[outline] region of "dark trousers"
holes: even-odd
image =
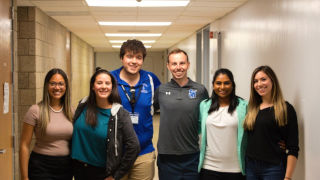
[[[157,161],[159,177],[159,180],[199,180],[199,174],[197,170],[198,168],[199,157],[199,153],[193,153],[195,154],[179,155],[173,155],[159,154],[158,157]]]
[[[250,158],[246,157],[246,179],[249,180],[283,180],[284,178],[286,169],[283,161],[282,161],[278,164],[273,164],[263,161]]]
[[[70,157],[71,156],[53,156],[43,155],[38,153],[32,152],[30,156],[28,168],[28,175],[30,180],[72,180],[72,161]]]
[[[74,179],[77,180],[103,180],[106,178],[105,173],[105,168],[93,166],[89,164],[77,160],[73,160],[73,169]]]
[[[200,176],[200,180],[245,180],[245,176],[242,175],[242,173],[237,173],[219,172],[205,169],[201,169]]]

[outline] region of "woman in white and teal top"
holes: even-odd
[[[200,173],[200,180],[240,180],[245,179],[244,174],[244,157],[246,145],[246,136],[243,129],[243,122],[246,116],[247,102],[235,95],[235,87],[236,87],[233,76],[231,71],[227,69],[220,69],[215,72],[213,79],[213,90],[211,98],[208,99],[201,102],[200,107],[200,124],[201,122],[200,158],[198,170]]]

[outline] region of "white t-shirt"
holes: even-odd
[[[237,113],[235,110],[232,114],[228,113],[228,109],[229,105],[224,107],[220,107],[217,111],[215,111],[209,114],[206,121],[207,141],[206,151],[205,156],[203,167],[205,169],[221,172],[233,172],[231,173],[241,172],[237,152],[237,134],[238,122]]]

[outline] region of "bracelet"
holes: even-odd
[[[290,180],[293,178],[287,177],[284,178]]]

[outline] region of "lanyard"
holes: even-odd
[[[135,104],[138,100],[140,96],[142,88],[142,85],[139,86],[138,94],[136,98],[135,99],[135,90],[134,86],[131,86],[130,88],[131,98],[123,85],[121,85],[122,89],[124,92],[127,98],[128,99],[132,109],[132,113],[134,113],[134,108]],[[134,91],[131,91],[132,88]]]

